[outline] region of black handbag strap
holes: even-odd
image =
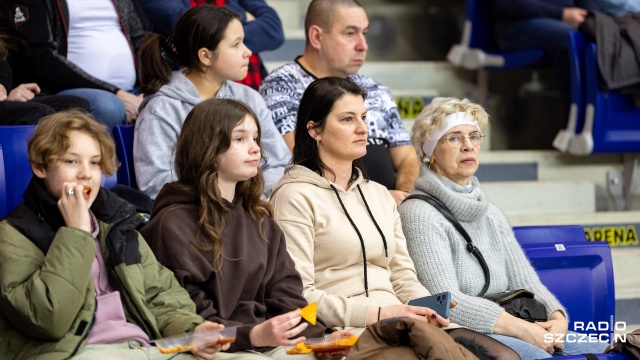
[[[467,243],[467,251],[473,255],[479,262],[484,274],[485,280],[485,284],[482,290],[477,296],[481,297],[485,295],[490,285],[490,275],[488,267],[484,258],[477,247],[473,243],[469,235],[466,231],[444,204],[434,197],[426,194],[413,194],[406,197],[404,201],[411,199],[420,199],[426,201],[439,211],[456,229],[460,233]]]

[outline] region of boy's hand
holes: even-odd
[[[217,352],[229,349],[230,344],[228,343],[223,345],[216,344],[206,347],[198,348],[191,351],[194,357],[199,360],[209,360],[214,359]],[[221,329],[225,327],[223,325],[208,321],[205,322],[196,327],[194,331],[195,333],[209,331],[207,330]]]
[[[83,191],[84,187],[74,182],[64,182],[62,188],[62,193],[58,202],[58,207],[65,221],[65,225],[70,228],[76,228],[91,233],[91,223],[87,203],[83,196]]]

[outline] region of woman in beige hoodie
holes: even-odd
[[[418,281],[413,263],[408,254],[396,204],[386,188],[366,179],[357,160],[366,153],[367,137],[366,109],[364,105],[365,94],[360,87],[348,79],[330,77],[317,80],[308,87],[300,103],[296,128],[293,155],[293,164],[274,188],[271,200],[275,211],[275,219],[285,234],[288,250],[303,280],[303,294],[309,302],[318,302],[318,313],[329,326],[341,328],[363,328],[380,320],[397,317],[408,317],[428,322],[436,326],[446,328],[451,324],[429,308],[407,305],[408,301],[430,294]],[[490,338],[467,329],[447,330],[454,339],[471,338],[492,352],[493,357],[515,359],[519,358],[513,351]]]

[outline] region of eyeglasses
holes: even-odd
[[[479,146],[486,138],[486,136],[479,132],[474,132],[466,136],[461,134],[457,133],[452,134],[447,137],[440,140],[446,144],[450,147],[462,147],[465,138],[468,138],[472,145]]]

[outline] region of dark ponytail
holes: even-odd
[[[145,95],[149,95],[158,91],[162,86],[170,81],[172,70],[168,63],[164,59],[163,54],[165,46],[162,45],[167,41],[161,35],[153,33],[145,38],[139,50],[139,63],[142,64],[139,78],[141,91]]]
[[[141,92],[146,95],[152,94],[158,91],[162,86],[170,81],[172,70],[176,70],[183,66],[190,71],[206,72],[206,68],[201,64],[198,55],[198,49],[205,48],[215,51],[223,37],[227,27],[231,21],[240,19],[237,15],[226,8],[210,5],[200,5],[189,10],[178,19],[174,28],[172,37],[165,39],[156,34],[149,35],[142,44],[139,53],[139,62],[141,66],[140,78]]]

